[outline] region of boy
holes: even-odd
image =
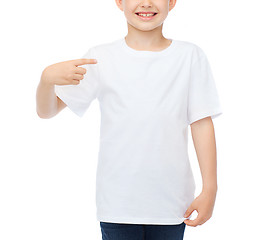
[[[194,226],[201,225],[211,217],[217,192],[216,160],[216,146],[212,119],[223,113],[209,63],[205,54],[197,45],[184,41],[163,38],[162,27],[169,11],[174,8],[177,0],[116,0],[116,4],[124,13],[127,20],[128,30],[127,36],[113,42],[91,47],[82,59],[67,61],[50,65],[43,71],[37,91],[37,113],[42,118],[51,118],[67,106],[81,118],[94,99],[98,99],[101,110],[101,124],[99,157],[97,169],[96,191],[97,219],[100,223],[103,239],[107,240],[118,239],[133,239],[164,239],[168,240],[183,239],[185,225]],[[195,184],[187,153],[187,126],[190,126],[203,180],[203,188],[201,194],[194,200]],[[195,209],[199,214],[195,220],[188,219]]]

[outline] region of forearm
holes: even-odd
[[[207,191],[216,193],[217,189],[217,164],[216,147],[216,143],[213,123],[211,118],[209,117],[200,120],[191,124],[191,130],[193,141],[197,156],[199,164],[202,177],[203,191]]]
[[[42,118],[50,118],[56,115],[58,111],[58,104],[57,97],[54,91],[54,84],[48,84],[43,78],[43,73],[41,79],[37,88],[36,99],[36,108],[38,116]]]

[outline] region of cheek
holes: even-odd
[[[162,20],[166,19],[166,18],[168,14],[168,13],[164,11],[158,14],[160,19],[164,19]]]
[[[129,18],[133,16],[133,12],[129,11],[124,13],[126,18]]]

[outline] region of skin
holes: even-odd
[[[125,37],[125,40],[128,46],[136,50],[155,51],[160,51],[166,48],[171,44],[171,40],[165,38],[162,33],[163,23],[171,10],[173,9],[176,4],[176,0],[115,0],[116,3],[119,9],[124,12],[127,21],[128,33]],[[190,125],[194,146],[197,156],[202,177],[202,191],[194,200],[188,208],[184,216],[184,217],[188,218],[195,209],[198,214],[194,220],[187,219],[183,221],[189,226],[195,227],[204,223],[211,218],[213,212],[217,190],[217,170],[216,145],[214,127],[211,117],[206,117],[195,122]],[[150,21],[145,22],[139,19],[135,12],[139,12],[141,11],[158,12],[158,14]]]

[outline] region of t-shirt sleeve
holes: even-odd
[[[87,64],[78,66],[86,69],[86,73],[85,73],[83,78],[78,85],[55,85],[55,94],[67,105],[70,110],[80,117],[82,117],[89,107],[92,101],[97,98],[99,90],[99,75],[97,63],[95,64]],[[97,59],[94,48],[90,48],[81,58],[90,58]]]
[[[200,47],[197,47],[194,55],[193,60],[191,67],[190,79],[188,91],[188,98],[187,119],[189,125],[196,121],[209,116],[213,119],[218,116],[222,114],[222,108],[216,86],[213,76],[211,68],[206,55]]]

